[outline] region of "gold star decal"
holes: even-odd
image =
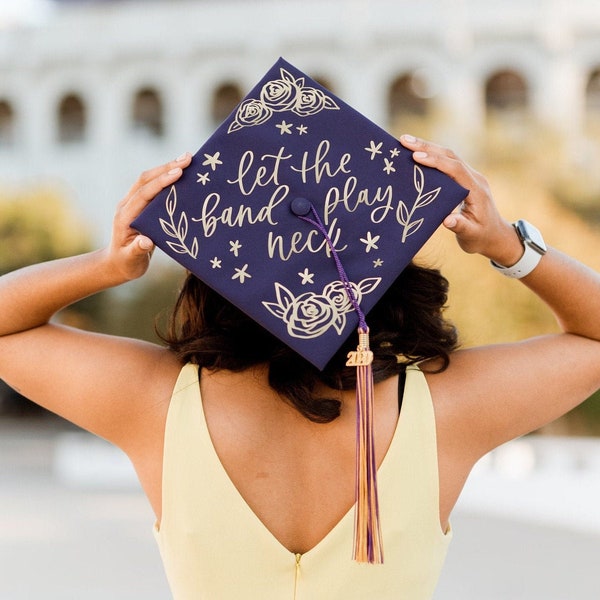
[[[230,241],[230,252],[232,252],[236,258],[237,256],[238,258],[239,251],[242,246],[242,244],[240,244],[239,240],[234,240],[236,241]]]
[[[286,134],[292,134],[292,133],[291,129],[292,125],[291,123],[287,123],[284,119],[281,123],[276,125],[276,127],[280,129],[280,133],[281,135]]]
[[[393,163],[390,159],[384,158],[385,164],[383,171],[385,171],[388,175],[396,171],[395,166],[394,168]]]
[[[378,249],[377,243],[381,237],[380,235],[372,236],[371,232],[367,232],[366,238],[360,238],[360,241],[366,245],[365,252],[368,253],[372,249]]]
[[[204,154],[206,160],[201,164],[204,166],[210,166],[213,172],[218,167],[216,166],[224,163],[219,159],[220,155],[220,152],[216,152],[214,155]]]
[[[371,154],[371,160],[374,160],[375,156],[382,153],[380,149],[382,148],[383,142],[378,143],[377,145],[374,141],[370,141],[370,145],[369,147],[365,147],[364,149]]]
[[[304,268],[306,269],[302,272],[297,273],[301,278],[301,284],[304,285],[308,283],[312,284],[314,283],[313,278],[314,278],[314,274],[309,272],[309,268]]]
[[[248,266],[248,264],[245,264],[242,269],[236,268],[235,269],[235,273],[232,277],[232,279],[239,279],[240,283],[242,284],[244,283],[246,278],[251,278],[252,276],[247,272]]]
[[[202,185],[206,185],[206,183],[210,182],[209,174],[208,172],[203,174],[197,173],[198,180],[197,178],[197,183],[202,183]]]

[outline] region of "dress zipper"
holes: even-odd
[[[302,556],[301,554],[297,553],[295,555],[295,570],[294,593],[294,600],[297,600],[298,580],[299,580],[300,572],[300,563]]]

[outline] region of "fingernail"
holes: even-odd
[[[139,237],[138,242],[140,249],[147,251],[151,249],[153,244],[151,240],[145,237]]]
[[[188,152],[185,152],[179,156],[176,160],[176,162],[181,162],[187,159],[187,158],[189,154]]]
[[[168,175],[173,175],[171,176],[181,173],[181,168],[177,167],[168,171]]]
[[[413,157],[419,159],[423,159],[427,157],[428,156],[426,152],[420,151],[418,151],[413,153]]]
[[[415,137],[411,135],[407,134],[405,134],[400,137],[403,139],[403,140],[409,143],[414,143],[417,141]]]

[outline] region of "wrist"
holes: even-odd
[[[547,250],[546,245],[540,232],[536,227],[524,220],[518,220],[513,225],[516,234],[523,249],[522,257],[515,263],[509,265],[491,260],[492,267],[504,275],[510,278],[522,279],[531,273],[538,265],[541,259]]]
[[[92,252],[88,255],[91,262],[90,266],[97,280],[99,289],[106,289],[122,285],[131,279],[123,272],[109,246]]]
[[[120,246],[111,245],[98,251],[99,266],[103,280],[111,287],[117,286],[139,278],[145,274],[149,266],[154,247],[150,239],[140,235]]]
[[[507,222],[503,222],[501,230],[497,236],[497,240],[490,247],[489,251],[483,255],[494,263],[507,267],[511,267],[520,260],[524,253],[524,247],[513,225]]]

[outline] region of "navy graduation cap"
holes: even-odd
[[[177,183],[160,193],[131,225],[152,239],[157,246],[321,370],[353,331],[359,331],[357,351],[349,353],[347,365],[356,367],[356,496],[353,558],[360,562],[383,563],[383,554],[377,492],[377,473],[374,441],[372,355],[365,316],[444,219],[464,198],[468,192],[439,171],[418,165],[396,139],[281,58],[200,149]]]
[[[418,165],[396,139],[281,58],[198,151],[178,182],[159,194],[131,226],[152,239],[156,245],[321,370],[360,322],[355,303],[366,314],[445,218],[467,194],[465,190],[439,171]]]

